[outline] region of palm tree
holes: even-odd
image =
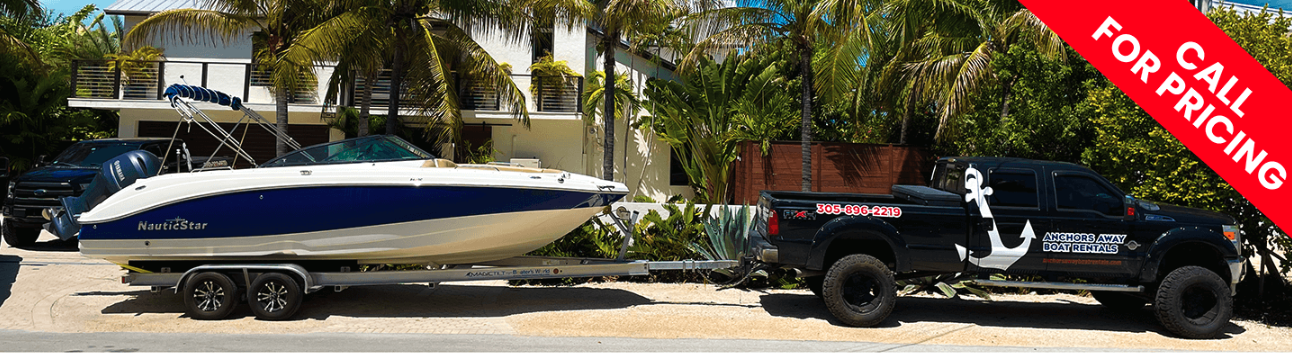
[[[40,68],[41,61],[39,55],[27,43],[15,36],[0,28],[0,53],[8,54],[23,58],[35,67]],[[29,16],[36,16],[43,11],[38,0],[0,0],[0,16],[19,18]]]
[[[568,0],[476,0],[454,1],[416,0],[352,0],[337,2],[337,13],[304,32],[293,57],[314,60],[337,59],[341,66],[362,69],[366,81],[374,75],[375,69],[388,64],[391,71],[391,95],[388,107],[386,133],[392,135],[400,124],[399,111],[404,96],[414,101],[419,114],[458,128],[462,121],[454,74],[472,78],[490,87],[498,88],[500,99],[509,106],[515,118],[528,126],[528,113],[521,90],[516,87],[504,65],[497,62],[471,38],[470,33],[501,34],[512,40],[520,41],[532,22],[531,13],[547,13],[558,17],[576,19],[590,14],[591,8],[578,1]]]
[[[623,38],[631,39],[642,35],[655,33],[681,15],[687,6],[674,0],[590,0],[596,9],[591,22],[603,32],[597,46],[603,57],[603,73],[616,73],[615,54]],[[614,171],[615,119],[610,115],[603,115],[603,130],[606,138],[603,150],[603,165],[602,178],[606,180],[614,180]],[[616,95],[611,95],[603,101],[604,105],[603,112],[616,112]],[[617,92],[616,85],[618,80],[604,80],[604,91]]]
[[[140,46],[153,39],[164,41],[220,42],[226,45],[244,38],[249,30],[254,31],[251,38],[259,47],[252,57],[258,68],[269,68],[270,78],[275,95],[276,111],[276,125],[286,134],[288,127],[288,102],[294,93],[309,89],[311,75],[308,63],[295,62],[283,59],[287,51],[297,39],[300,32],[311,27],[327,14],[329,2],[305,0],[205,0],[202,9],[172,9],[155,14],[137,24],[126,36],[124,46],[128,48]],[[279,138],[276,147],[278,157],[288,152],[286,142]]]
[[[1003,90],[1001,117],[1008,116],[1013,77],[998,77],[989,63],[999,53],[1007,52],[1012,45],[1023,42],[1033,42],[1044,57],[1061,60],[1065,58],[1064,42],[1028,10],[1014,2],[999,0],[896,0],[888,3],[884,11],[889,24],[890,40],[899,48],[879,82],[879,87],[900,87],[906,89],[900,95],[904,105],[901,143],[905,144],[911,111],[918,102],[933,101],[938,108],[939,121],[934,140],[946,138],[950,120],[971,109],[970,102],[985,80],[1000,80]]]
[[[839,82],[835,75],[820,83],[814,82],[813,53],[818,44],[843,43],[842,39],[860,36],[861,40],[850,40],[850,49],[864,51],[869,47],[868,35],[873,28],[868,21],[874,18],[870,12],[875,8],[869,0],[734,0],[734,6],[704,9],[686,18],[687,25],[694,34],[705,37],[683,58],[682,67],[688,68],[702,58],[717,50],[726,50],[754,45],[766,45],[781,40],[788,41],[798,65],[802,88],[800,103],[800,119],[802,158],[802,191],[810,191],[812,182],[811,163],[812,116],[814,91],[840,91],[832,88],[817,87],[835,85]]]

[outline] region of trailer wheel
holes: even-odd
[[[811,276],[803,279],[807,287],[815,296],[819,297],[823,297],[823,290],[824,276]]]
[[[256,277],[247,293],[248,302],[257,319],[274,321],[287,319],[294,315],[299,308],[303,298],[300,287],[293,278],[284,274],[275,272],[269,272]]]
[[[1154,309],[1157,318],[1168,330],[1182,337],[1194,339],[1215,338],[1232,317],[1232,299],[1230,290],[1222,278],[1208,269],[1196,266],[1185,266],[1172,271],[1162,281],[1155,296]]]
[[[834,263],[824,277],[823,288],[823,298],[828,309],[835,317],[845,324],[853,326],[871,326],[881,323],[891,312],[894,307],[896,298],[896,288],[893,274],[884,263],[870,255],[854,254],[845,257]]]
[[[240,296],[237,292],[237,287],[229,277],[221,273],[215,272],[203,272],[190,277],[185,283],[183,290],[184,302],[187,309],[186,313],[189,317],[200,320],[216,320],[226,318],[234,309],[238,303]]]
[[[1142,308],[1147,304],[1148,300],[1130,295],[1116,292],[1092,291],[1091,294],[1100,304],[1111,309],[1127,311],[1128,310],[1137,310]]]

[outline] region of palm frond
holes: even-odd
[[[172,9],[155,14],[135,25],[125,37],[125,47],[135,47],[147,44],[154,39],[163,44],[168,43],[191,44],[217,43],[227,45],[248,35],[250,31],[261,28],[261,23],[251,16],[237,15],[211,10],[187,9]]]

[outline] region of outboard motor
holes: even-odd
[[[103,164],[100,172],[79,197],[66,197],[59,199],[63,207],[61,211],[51,210],[51,222],[46,228],[61,239],[66,240],[76,237],[79,233],[81,225],[76,221],[81,214],[93,208],[111,196],[141,179],[151,177],[158,173],[160,165],[160,159],[152,153],[141,150],[135,150],[120,155],[109,160]]]

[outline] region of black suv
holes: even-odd
[[[11,246],[25,246],[33,244],[39,236],[43,224],[48,222],[41,212],[47,208],[60,206],[59,197],[79,196],[94,178],[105,161],[129,151],[144,150],[159,156],[167,156],[164,172],[187,171],[192,166],[185,145],[182,141],[168,138],[117,138],[82,141],[72,145],[49,162],[41,161],[36,168],[21,175],[12,177],[8,183],[0,212],[3,216],[2,239]],[[164,150],[170,154],[163,155]]]

